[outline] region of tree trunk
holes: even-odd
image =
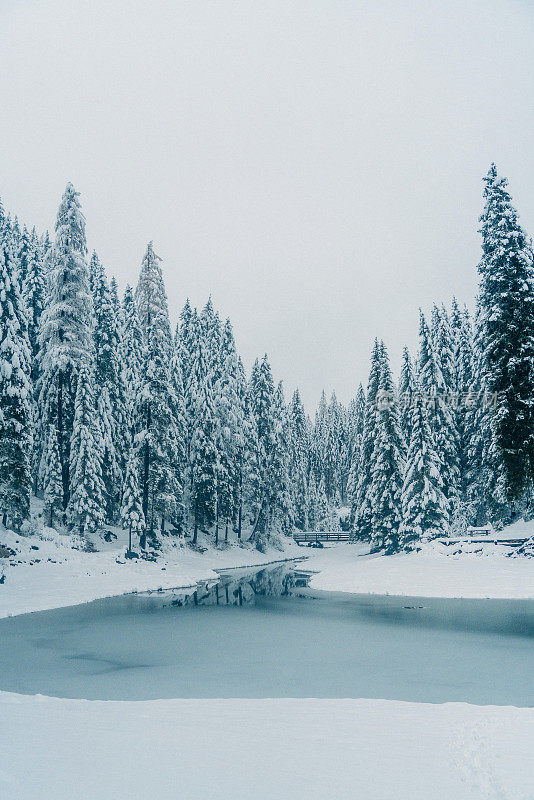
[[[53,528],[53,506],[52,504],[50,508],[49,521],[49,527]]]
[[[225,532],[225,543],[229,542],[228,541],[228,527],[229,529],[228,521],[226,521]]]

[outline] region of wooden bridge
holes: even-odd
[[[294,540],[298,545],[322,542],[343,542],[352,541],[352,536],[350,531],[297,531],[293,533]],[[457,545],[462,543],[477,544],[491,544],[518,548],[528,540],[525,538],[504,539],[486,536],[484,538],[467,536],[465,537],[458,537],[450,538],[446,537],[436,540],[447,546]]]
[[[349,541],[351,540],[351,533],[348,531],[296,531],[293,535],[294,540],[299,544],[312,543],[318,542]]]

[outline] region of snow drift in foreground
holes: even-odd
[[[171,700],[131,702],[67,700],[0,693],[0,752],[0,795],[3,800],[97,800],[145,800],[153,796],[161,800],[192,800],[199,798],[326,800],[492,800],[527,800],[533,796],[531,749],[534,738],[534,710],[508,707],[480,707],[461,704],[430,705],[376,700],[271,699],[267,700]]]

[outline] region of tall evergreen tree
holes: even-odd
[[[295,526],[301,530],[306,530],[308,526],[308,508],[309,504],[308,489],[309,455],[309,443],[305,412],[298,389],[295,389],[289,408],[290,440],[290,460],[289,467],[292,478],[293,505],[295,514]]]
[[[353,439],[349,477],[347,483],[347,502],[350,508],[350,522],[351,530],[353,530],[355,521],[354,516],[356,509],[356,494],[358,483],[360,463],[366,407],[366,395],[361,383],[358,388],[357,396],[350,406],[349,411],[352,419],[353,435]]]
[[[436,345],[431,336],[423,313],[420,317],[420,350],[418,364],[418,379],[429,408],[429,420],[434,439],[436,450],[441,463],[444,492],[449,502],[451,511],[457,506],[460,489],[460,473],[459,452],[460,444],[454,408],[450,398],[450,384],[447,383],[450,366],[447,354],[446,360],[447,366],[444,374],[442,358],[442,350],[436,350]],[[437,333],[439,337],[440,328],[438,323]]]
[[[94,373],[90,367],[83,365],[78,376],[72,439],[70,451],[71,463],[70,469],[72,489],[66,513],[71,524],[78,526],[80,534],[94,532],[105,520],[104,501],[104,487],[102,479],[102,447],[100,429],[95,411],[94,392]]]
[[[176,404],[171,381],[168,342],[167,316],[163,313],[151,318],[142,374],[143,386],[140,394],[138,414],[140,429],[135,439],[140,448],[141,465],[141,483],[143,510],[149,534],[155,539],[155,525],[158,517],[162,533],[165,532],[165,523],[176,519],[181,501],[183,488],[177,468],[183,458],[183,444],[176,423],[175,409]]]
[[[28,253],[28,260],[22,294],[28,317],[28,336],[30,345],[32,366],[32,382],[36,384],[38,377],[38,364],[37,359],[39,348],[39,333],[41,317],[45,303],[45,281],[43,269],[41,249],[34,230],[31,240],[31,248]]]
[[[534,288],[532,244],[521,227],[507,187],[508,181],[498,175],[496,167],[492,164],[485,178],[485,206],[481,216],[482,258],[478,268],[481,278],[478,302],[480,311],[478,319],[483,347],[482,360],[482,387],[485,392],[495,396],[496,408],[490,415],[491,450],[503,467],[503,479],[502,492],[509,503],[519,503],[532,482],[534,475],[534,372]]]
[[[30,490],[31,485],[29,455],[31,445],[30,414],[31,387],[30,382],[30,352],[27,329],[27,318],[22,298],[18,271],[14,262],[13,254],[4,229],[0,233],[0,509],[4,526],[9,522],[15,530],[19,529],[22,521],[29,516]]]
[[[408,348],[404,347],[403,352],[398,391],[399,391],[400,421],[401,431],[406,445],[408,445],[411,437],[411,403],[414,392],[415,382],[414,370],[411,357]]]
[[[235,519],[239,501],[241,476],[240,472],[242,463],[244,443],[244,424],[238,360],[231,323],[227,319],[222,333],[220,351],[220,372],[214,386],[214,399],[217,427],[218,472],[217,483],[217,516],[225,527],[225,540],[228,539],[229,526]]]
[[[132,552],[132,533],[141,537],[145,528],[145,521],[139,487],[138,472],[138,459],[134,449],[132,447],[127,463],[123,490],[122,495],[121,517],[123,526],[129,533],[129,542],[128,551]]]
[[[377,433],[377,402],[384,347],[375,340],[371,358],[371,366],[367,390],[365,413],[359,461],[359,475],[351,515],[354,520],[354,528],[356,536],[363,540],[369,540],[372,532],[372,512],[369,492],[372,479],[374,446]]]
[[[412,396],[410,407],[411,417],[410,427],[411,431],[401,498],[401,510],[402,522],[399,532],[399,546],[405,550],[412,550],[422,541],[446,535],[449,522],[448,503],[443,491],[440,460],[434,448],[433,438],[428,420],[428,412],[427,405],[420,391],[415,390]]]
[[[63,510],[63,488],[61,476],[61,466],[59,458],[59,452],[57,434],[56,428],[51,424],[49,428],[45,453],[45,465],[43,482],[44,502],[44,506],[45,510],[48,514],[49,526],[53,528],[54,522],[54,514]]]
[[[371,511],[371,542],[373,550],[384,550],[388,555],[399,550],[399,528],[401,520],[401,504],[402,478],[404,468],[402,435],[400,430],[397,399],[386,350],[382,346],[379,390],[377,397],[377,406],[375,440],[373,451],[371,480],[369,488],[369,503]]]
[[[124,390],[124,414],[127,442],[131,445],[138,425],[137,412],[142,381],[142,372],[144,355],[143,346],[143,336],[131,287],[127,285],[123,301],[123,322],[120,349],[121,382]]]
[[[102,436],[103,451],[102,456],[102,476],[104,485],[106,518],[108,522],[113,522],[119,513],[123,463],[120,454],[124,452],[126,444],[124,440],[124,413],[119,358],[119,335],[117,315],[113,305],[104,267],[98,262],[93,277],[93,296],[95,312],[94,342],[95,360],[95,384],[97,388],[97,404]]]
[[[167,300],[160,263],[162,259],[154,252],[153,242],[149,242],[143,259],[138,283],[135,293],[135,299],[139,318],[145,341],[148,342],[148,333],[155,319],[159,318],[159,326],[164,334],[170,356],[172,338],[169,320]]]
[[[272,489],[274,477],[272,470],[274,461],[275,441],[275,418],[273,413],[274,395],[274,385],[270,366],[266,354],[260,362],[256,362],[251,373],[250,388],[251,408],[254,416],[257,445],[258,493],[254,507],[255,516],[253,528],[250,539],[259,550],[265,550],[271,538],[272,509]]]
[[[70,495],[70,446],[73,429],[77,376],[82,367],[89,365],[93,348],[93,306],[89,288],[86,258],[85,219],[82,213],[78,193],[69,182],[62,199],[57,216],[49,303],[42,315],[39,341],[41,374],[39,382],[39,402],[44,430],[51,424],[56,426],[62,474],[64,503],[68,503]]]
[[[192,438],[190,455],[191,471],[191,501],[194,531],[193,543],[196,543],[199,529],[206,532],[212,527],[216,519],[218,457],[216,445],[216,423],[211,382],[204,359],[203,349],[201,344],[194,366],[196,377],[194,384],[196,390],[193,400],[195,411],[195,425]]]

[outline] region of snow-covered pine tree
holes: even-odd
[[[190,378],[192,365],[193,349],[192,336],[193,338],[192,323],[192,313],[189,297],[180,313],[175,335],[175,349],[178,354],[179,363],[180,363],[184,393],[190,385]]]
[[[462,531],[467,525],[471,518],[468,495],[469,453],[470,444],[473,436],[470,426],[472,419],[472,411],[468,406],[473,383],[473,343],[470,318],[466,307],[461,313],[453,304],[452,318],[455,341],[454,356],[455,360],[456,390],[457,403],[456,414],[456,423],[459,436],[460,497],[461,516],[455,522],[455,527]]]
[[[45,279],[43,269],[41,249],[34,229],[31,237],[26,270],[22,293],[28,317],[28,335],[30,346],[32,362],[32,383],[36,385],[38,377],[38,364],[37,359],[39,348],[39,333],[41,317],[45,303]]]
[[[324,449],[323,474],[325,481],[325,489],[327,497],[330,503],[339,503],[344,490],[341,477],[342,467],[342,444],[344,436],[343,415],[343,410],[337,400],[336,393],[332,392],[326,418],[326,435]]]
[[[183,444],[181,433],[178,429],[175,412],[177,405],[170,374],[173,344],[170,327],[166,293],[160,264],[161,258],[155,254],[151,241],[142,262],[139,280],[135,293],[135,300],[144,342],[144,362],[141,375],[142,385],[137,414],[139,428],[136,436],[141,460],[140,478],[143,508],[148,533],[155,539],[155,526],[158,518],[161,532],[165,532],[166,521],[177,521],[181,507],[183,488],[182,479],[179,473],[182,461]]]
[[[366,405],[366,399],[364,390],[362,384],[359,384],[358,391],[355,400],[351,402],[349,409],[352,422],[353,438],[349,476],[347,482],[347,503],[351,509],[350,514],[350,525],[352,531],[354,528],[354,517],[356,502],[356,492],[358,483],[360,459],[362,446],[362,442]]]
[[[411,436],[411,400],[414,392],[415,378],[412,360],[408,348],[404,347],[403,351],[398,390],[399,396],[400,420],[401,431],[407,447]]]
[[[204,342],[205,356],[208,371],[211,377],[213,386],[220,377],[222,367],[220,359],[221,354],[222,334],[220,319],[217,312],[215,310],[210,296],[200,315],[201,334]]]
[[[111,523],[117,518],[120,508],[120,497],[123,479],[122,474],[123,459],[119,455],[124,452],[125,444],[123,440],[124,413],[119,358],[119,336],[117,315],[113,305],[104,267],[99,262],[94,265],[93,284],[93,298],[95,313],[94,342],[95,372],[95,382],[97,397],[98,415],[101,429],[103,449],[102,456],[102,475],[104,490],[106,520]]]
[[[307,508],[307,517],[306,530],[313,531],[317,530],[318,510],[318,497],[317,488],[313,471],[312,471],[309,478],[307,490],[308,507]]]
[[[467,461],[465,476],[468,521],[475,525],[483,525],[490,519],[495,528],[502,528],[510,519],[510,509],[504,490],[505,480],[503,462],[496,450],[490,427],[491,416],[483,387],[484,359],[483,329],[479,322],[480,311],[478,309],[475,321],[473,342],[472,381],[465,412],[465,426],[464,431]]]
[[[115,277],[113,275],[110,281],[110,292],[111,302],[115,317],[115,321],[119,332],[119,337],[120,337],[123,324],[123,320],[122,309],[119,297],[118,285]]]
[[[148,342],[148,332],[155,318],[159,316],[159,325],[165,336],[170,357],[172,338],[169,320],[167,298],[160,263],[162,259],[154,252],[153,242],[149,242],[143,259],[138,284],[135,291],[135,300],[145,343]]]
[[[326,452],[328,433],[328,405],[325,392],[323,389],[316,411],[313,428],[310,453],[311,459],[311,467],[314,473],[315,482],[318,487],[322,476],[324,476],[324,464]]]
[[[308,524],[308,513],[309,499],[308,494],[309,450],[309,439],[305,413],[298,388],[294,392],[289,408],[290,438],[290,461],[289,466],[291,478],[292,498],[295,516],[295,526],[300,530],[307,530]]]
[[[33,253],[33,247],[31,235],[26,226],[24,226],[19,238],[17,251],[14,255],[19,277],[19,283],[21,287],[23,286],[27,276],[28,269]]]
[[[143,336],[131,287],[127,285],[123,300],[123,321],[120,351],[121,382],[123,386],[124,402],[125,428],[127,432],[126,439],[130,448],[133,441],[138,423],[136,412],[139,400],[139,395],[142,384],[141,374],[143,365]]]
[[[399,550],[399,528],[401,520],[401,494],[403,482],[402,477],[404,469],[403,450],[403,442],[399,423],[398,402],[385,346],[382,345],[380,356],[380,374],[379,389],[376,400],[377,406],[374,449],[373,448],[371,481],[369,487],[369,504],[371,511],[371,548],[376,551],[380,550],[389,555]]]
[[[41,456],[40,415],[38,400],[38,385],[40,373],[39,366],[39,334],[41,317],[46,301],[46,290],[42,259],[42,250],[34,228],[30,240],[30,247],[26,270],[26,275],[22,289],[23,300],[28,320],[28,335],[31,358],[31,368],[30,372],[32,392],[31,399],[31,412],[33,439],[31,462],[31,468],[34,478],[34,491],[38,488],[39,461]],[[46,437],[47,433],[43,429],[43,436]]]
[[[27,319],[22,297],[18,271],[4,227],[0,232],[0,510],[4,526],[9,522],[16,531],[29,515],[31,482],[29,456],[31,445],[31,417],[30,352],[27,329]]]
[[[255,421],[257,444],[258,472],[259,480],[257,501],[254,505],[255,518],[252,533],[250,539],[260,551],[264,551],[271,539],[271,533],[273,485],[274,477],[272,471],[275,442],[275,420],[273,412],[274,396],[274,385],[270,365],[265,354],[261,362],[256,361],[252,371],[249,390],[251,399],[251,406]]]
[[[178,348],[180,352],[180,362],[182,366],[182,377],[184,389],[184,407],[186,431],[186,453],[190,454],[192,438],[194,433],[196,421],[196,400],[207,371],[207,359],[205,351],[205,344],[199,316],[196,307],[190,315],[187,330],[181,328]]]
[[[104,523],[105,518],[101,455],[103,451],[100,428],[95,410],[94,371],[84,363],[81,368],[78,375],[72,438],[70,450],[71,462],[70,468],[71,482],[71,492],[67,509],[67,517],[72,526],[77,526],[81,535],[93,532]]]
[[[99,258],[95,250],[93,250],[91,257],[89,261],[88,269],[88,273],[89,287],[93,297],[94,302],[95,300],[95,292],[98,278],[101,272],[101,266]]]
[[[246,380],[245,371],[241,359],[238,357],[238,386],[243,418],[243,446],[240,451],[238,465],[238,478],[236,508],[236,529],[238,541],[242,539],[243,519],[254,519],[258,504],[260,492],[260,469],[259,448],[256,423],[253,411],[250,387]]]
[[[330,510],[325,488],[324,477],[322,477],[317,490],[316,505],[316,517],[314,530],[322,532],[329,529],[329,522]]]
[[[176,402],[171,381],[168,342],[167,315],[162,313],[152,317],[147,333],[144,365],[142,371],[142,389],[140,394],[138,411],[139,431],[136,436],[141,462],[141,485],[143,509],[148,532],[155,540],[155,528],[158,517],[161,533],[165,532],[166,521],[176,520],[181,502],[183,487],[179,472],[183,457],[183,445],[175,414]]]
[[[354,520],[354,532],[357,539],[370,540],[372,532],[372,510],[370,505],[369,494],[373,470],[373,453],[376,436],[377,414],[377,395],[379,388],[383,350],[383,346],[375,338],[371,359],[371,365],[366,398],[365,415],[359,461],[358,477],[351,516]]]
[[[193,368],[196,374],[194,382],[195,394],[193,398],[195,423],[192,437],[190,454],[191,474],[191,508],[194,532],[193,543],[196,544],[199,530],[207,532],[214,525],[216,517],[218,458],[216,443],[216,423],[211,382],[204,361],[203,347],[201,343]]]
[[[530,488],[534,475],[534,369],[534,284],[532,244],[521,227],[507,187],[508,181],[498,175],[496,167],[492,164],[485,178],[485,206],[481,216],[482,254],[479,270],[481,278],[478,302],[480,312],[478,318],[483,346],[482,390],[496,398],[496,408],[491,411],[489,422],[492,442],[490,448],[503,466],[503,490],[505,498],[518,512],[525,492]]]
[[[47,438],[44,462],[43,488],[44,500],[44,508],[48,515],[48,522],[50,527],[54,527],[54,514],[62,511],[63,507],[63,488],[57,436],[57,432],[54,425],[50,425]]]
[[[220,374],[214,385],[214,401],[217,425],[218,470],[217,485],[217,517],[225,527],[225,538],[227,542],[229,526],[235,518],[239,500],[244,441],[244,424],[238,359],[230,320],[226,320],[222,333],[219,358],[220,362]]]
[[[131,448],[126,468],[124,483],[122,494],[121,518],[124,529],[128,530],[129,534],[129,543],[128,550],[130,554],[132,550],[132,533],[141,537],[145,528],[145,520],[143,512],[141,496],[139,487],[138,470],[138,464],[139,460],[134,448]]]
[[[437,351],[424,316],[421,311],[420,316],[420,349],[418,363],[418,381],[428,403],[429,421],[434,438],[435,448],[442,465],[441,470],[444,493],[450,504],[451,512],[457,507],[460,489],[459,439],[454,408],[450,398],[450,387],[442,370],[441,351]],[[440,330],[439,323],[437,329],[438,343]],[[450,367],[447,355],[447,375]]]
[[[399,531],[399,547],[405,550],[414,550],[423,540],[427,541],[447,534],[449,518],[448,503],[443,492],[443,483],[441,477],[441,462],[434,448],[433,437],[428,420],[428,411],[425,399],[417,387],[413,385],[410,406],[411,417],[410,426],[411,431],[402,491],[401,508],[402,522]]]
[[[78,192],[68,183],[58,211],[56,223],[56,238],[52,253],[52,270],[50,278],[50,300],[41,317],[41,329],[39,338],[40,352],[39,404],[41,412],[41,424],[46,432],[51,423],[56,426],[62,474],[64,505],[70,501],[70,448],[73,429],[77,376],[81,368],[90,364],[93,345],[93,305],[89,287],[86,257],[85,219],[81,211]],[[44,445],[46,434],[40,438]]]
[[[291,484],[289,468],[290,460],[291,434],[288,410],[285,403],[283,388],[283,384],[280,380],[274,394],[273,405],[274,440],[270,468],[270,472],[272,476],[270,483],[271,493],[269,504],[271,517],[270,526],[273,530],[289,535],[292,533],[294,525],[294,510],[291,492]]]

